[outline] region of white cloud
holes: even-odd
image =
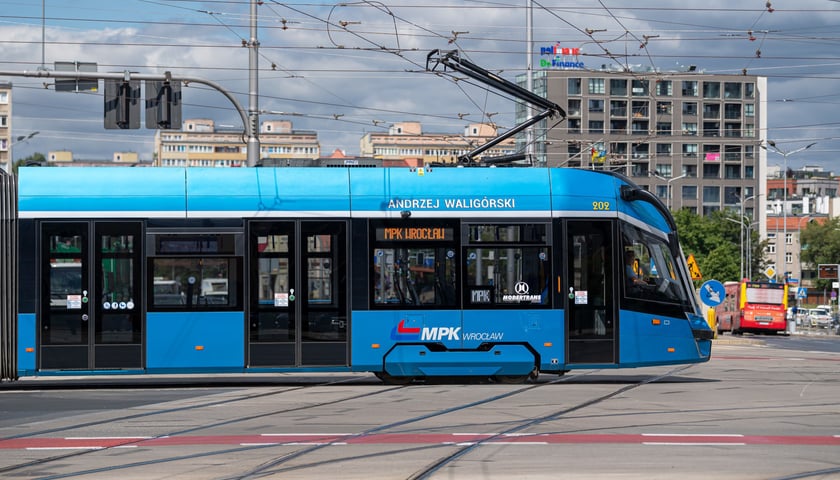
[[[464,124],[481,120],[483,112],[501,112],[492,119],[509,128],[513,124],[514,101],[461,82],[455,83],[424,72],[426,56],[432,49],[460,49],[470,60],[511,80],[524,71],[526,42],[524,1],[509,4],[432,0],[421,4],[401,0],[384,4],[376,2],[325,6],[267,1],[259,9],[260,70],[260,108],[302,114],[289,117],[296,129],[317,130],[325,155],[337,147],[356,154],[361,135],[403,120],[421,120],[426,131],[461,133]],[[840,23],[840,3],[815,0],[772,2],[776,11],[769,13],[761,2],[747,4],[718,0],[686,5],[656,0],[633,2],[564,1],[534,1],[534,48],[555,43],[581,47],[588,67],[607,64],[652,66],[665,72],[691,63],[709,72],[739,73],[743,70],[769,78],[769,137],[792,148],[813,140],[819,142],[801,162],[833,166],[838,149],[834,111],[840,98],[840,56],[837,52],[836,24]],[[240,44],[250,36],[247,4],[125,1],[79,0],[70,6],[47,4],[45,61],[96,61],[102,71],[164,72],[210,79],[234,93],[244,107],[248,104],[248,50]],[[102,100],[100,96],[60,94],[44,89],[42,79],[10,77],[15,86],[13,124],[16,136],[39,130],[41,134],[15,149],[15,156],[71,148],[80,157],[109,158],[115,150],[134,150],[150,160],[153,131],[105,131],[102,127]],[[2,25],[4,40],[0,41],[0,69],[10,71],[32,70],[40,66],[42,25],[39,1],[31,6],[16,5],[17,17],[29,17]],[[194,85],[184,88],[184,117],[213,118],[219,124],[242,125],[230,104],[220,93]],[[607,30],[586,35],[585,28]],[[648,35],[647,50],[638,47]]]

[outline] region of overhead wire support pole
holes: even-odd
[[[533,0],[526,0],[526,61],[526,88],[529,92],[533,92]],[[526,139],[525,143],[526,149],[526,153],[531,164],[534,165],[534,155],[536,150],[534,143],[535,139],[534,130],[534,126],[530,125],[526,131]],[[530,119],[533,115],[533,109],[531,103],[525,103],[525,117]]]
[[[249,126],[248,133],[247,158],[246,160],[249,167],[253,167],[258,165],[260,157],[260,143],[258,135],[259,129],[258,66],[259,65],[258,54],[259,42],[257,38],[258,34],[257,8],[259,3],[258,0],[251,0],[250,5],[250,39],[248,44],[249,52],[249,101],[248,122]]]

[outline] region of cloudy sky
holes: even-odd
[[[325,156],[337,148],[357,155],[360,139],[366,132],[386,130],[394,121],[421,121],[425,132],[461,133],[466,123],[491,120],[503,128],[513,127],[514,101],[482,87],[424,71],[429,51],[458,49],[473,62],[510,80],[524,71],[528,61],[526,20],[528,0],[423,0],[417,1],[285,2],[266,0],[259,7],[259,103],[262,119],[290,119],[295,129],[317,131]],[[768,77],[768,127],[759,137],[774,140],[779,148],[788,152],[817,141],[813,148],[789,157],[788,166],[820,165],[840,173],[840,0],[709,0],[702,2],[671,2],[663,0],[533,0],[533,64],[539,69],[539,47],[555,45],[581,49],[581,61],[591,69],[605,64],[670,72],[692,65],[708,73],[748,74]],[[53,68],[54,62],[96,62],[100,72],[134,72],[205,78],[221,85],[248,107],[248,49],[242,46],[250,37],[248,0],[0,0],[0,72],[19,72]],[[104,129],[102,93],[80,94],[55,92],[49,79],[0,76],[13,83],[13,136],[37,135],[14,146],[15,160],[39,151],[72,150],[76,159],[109,159],[115,151],[137,151],[143,160],[151,160],[154,134],[151,130],[118,131]],[[210,118],[222,127],[243,128],[237,112],[220,93],[197,84],[183,88],[183,118]],[[768,155],[769,164],[782,164],[782,155]]]

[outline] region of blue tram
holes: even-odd
[[[17,335],[19,375],[370,371],[391,384],[436,376],[492,377],[499,381],[522,381],[540,372],[561,374],[576,368],[615,368],[704,362],[710,359],[712,332],[700,314],[670,214],[658,199],[620,175],[573,169],[459,168],[253,168],[249,169],[105,168],[21,168],[19,175],[20,296]],[[635,263],[625,266],[625,259],[632,251]]]

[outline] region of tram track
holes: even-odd
[[[328,402],[322,402],[280,411],[275,410],[255,415],[239,417],[201,426],[162,433],[150,438],[137,439],[116,443],[102,449],[82,450],[0,468],[0,476],[35,467],[43,467],[51,463],[123,447],[139,445],[150,440],[187,434],[208,429],[286,413],[338,404],[411,387],[411,385],[401,385],[373,392],[345,397]],[[598,371],[589,371],[575,375],[567,375],[546,383],[528,384],[504,393],[422,415],[385,424],[342,438],[341,442],[371,436],[385,431],[436,417],[490,403],[548,385],[567,382],[592,374]],[[336,385],[348,381],[344,380],[285,389],[281,392],[270,392],[211,402],[120,417],[94,422],[88,422],[9,437],[4,439],[17,439],[55,433],[74,429],[100,425],[116,421],[147,418],[168,413],[227,405],[237,402],[266,397],[313,387]],[[277,445],[248,445],[208,452],[172,456],[157,459],[39,477],[40,480],[51,480],[105,473],[111,473],[139,467],[270,448]],[[258,478],[291,469],[296,470],[302,467],[275,468],[290,461],[318,451],[333,443],[323,443],[302,448],[263,463],[252,470],[224,478],[228,480]],[[441,448],[437,445],[402,449],[398,451],[411,451]],[[309,468],[318,464],[312,464],[302,468]]]
[[[471,442],[440,458],[426,467],[407,478],[411,480],[427,479],[441,468],[468,453],[482,444],[493,441],[534,425],[553,420],[586,407],[602,402],[628,391],[650,383],[658,381],[690,368],[693,365],[685,365],[670,370],[666,373],[624,386],[606,394],[519,424],[476,442]],[[374,435],[381,432],[436,417],[490,403],[545,386],[568,382],[598,372],[594,371],[573,375],[564,376],[546,383],[527,385],[512,391],[464,404],[440,410],[424,415],[382,425],[369,429],[342,440],[346,442],[351,439]],[[264,463],[250,471],[234,476],[223,477],[218,480],[246,480],[262,478],[293,470],[316,467],[321,464],[300,465],[284,468],[275,468],[290,461],[325,448],[329,444],[321,444],[298,450]],[[423,449],[451,448],[443,445],[422,446]],[[405,449],[401,449],[396,452],[390,452],[386,455],[403,453]]]
[[[0,442],[27,438],[31,438],[84,428],[100,426],[123,421],[133,421],[168,414],[206,408],[212,408],[294,392],[303,389],[344,384],[352,379],[343,379],[329,382],[287,388],[280,391],[265,392],[183,406],[127,415],[106,419],[23,433],[0,438]],[[377,391],[354,395],[335,400],[304,405],[298,407],[246,416],[184,429],[175,430],[140,439],[131,439],[111,445],[109,449],[131,446],[152,439],[184,435],[198,431],[272,416],[280,414],[327,406],[334,404],[386,393],[406,387],[396,386]],[[0,467],[0,477],[24,469],[46,465],[50,463],[91,454],[101,450],[97,449],[80,450],[23,463]],[[64,478],[76,476],[76,473],[46,478]]]

